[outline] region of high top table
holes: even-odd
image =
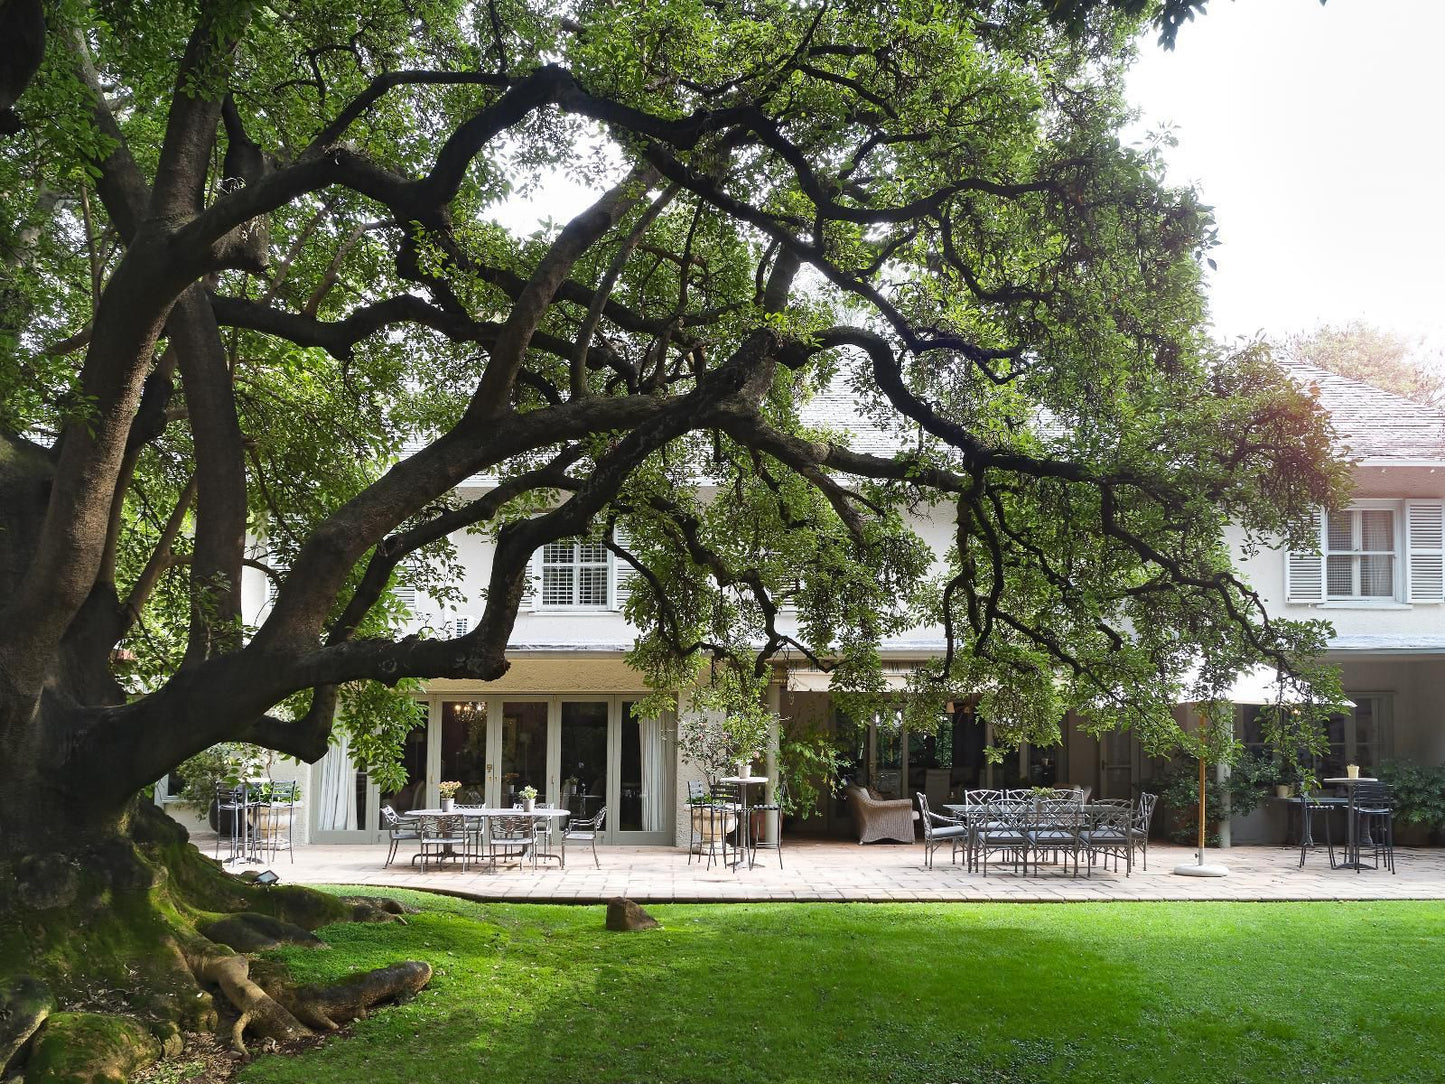
[[[717,782],[737,785],[740,798],[740,813],[738,829],[740,847],[737,852],[746,858],[750,870],[755,862],[755,849],[752,844],[752,829],[750,817],[750,786],[766,786],[769,781],[767,776],[721,777]],[[739,857],[733,864],[734,869],[741,865],[743,857]]]
[[[1356,789],[1358,784],[1379,782],[1375,777],[1333,777],[1321,780],[1324,785],[1343,786],[1347,791],[1347,847],[1345,861],[1335,868],[1359,870],[1369,868],[1360,861],[1356,809]]]

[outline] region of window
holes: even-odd
[[[610,553],[604,543],[587,541],[560,541],[543,546],[540,565],[540,604],[542,608],[573,608],[604,609],[609,607],[609,585]]]
[[[1389,723],[1390,700],[1388,694],[1365,694],[1348,692],[1356,707],[1351,711],[1330,716],[1325,724],[1326,751],[1314,758],[1311,769],[1319,779],[1344,777],[1346,764],[1356,764],[1365,769],[1373,769],[1390,757]],[[1260,705],[1239,705],[1236,709],[1236,733],[1247,750],[1255,755],[1268,758],[1274,756],[1274,749],[1265,742],[1262,709]]]
[[[1314,519],[1315,548],[1286,554],[1286,593],[1289,602],[1311,604],[1335,602],[1361,604],[1438,604],[1445,600],[1445,502],[1437,500],[1369,500],[1335,513],[1316,512]]]
[[[1325,556],[1328,599],[1395,598],[1395,570],[1396,518],[1394,509],[1354,509],[1326,515]]]

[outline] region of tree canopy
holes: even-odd
[[[1365,382],[1427,405],[1445,405],[1445,357],[1438,350],[1428,351],[1421,342],[1359,320],[1340,325],[1323,324],[1310,332],[1287,336],[1282,345],[1287,356],[1347,377]]]
[[[1212,222],[1193,191],[1166,186],[1154,148],[1122,144],[1122,77],[1141,23],[1122,5],[1080,5],[1067,27],[1034,4],[577,3],[382,1],[357,12],[332,3],[68,3],[55,9],[44,66],[18,107],[26,125],[0,145],[5,286],[0,313],[0,739],[51,774],[41,788],[108,809],[188,755],[222,739],[248,739],[311,760],[323,754],[339,714],[363,760],[393,761],[409,717],[381,690],[415,678],[498,678],[533,552],[549,540],[601,535],[637,573],[627,613],[643,632],[630,658],[661,691],[692,680],[708,659],[731,695],[748,697],[784,651],[837,670],[840,689],[877,693],[879,641],[917,624],[942,626],[947,647],[917,675],[912,710],[926,717],[945,699],[976,695],[1004,739],[1049,741],[1067,707],[1098,727],[1129,725],[1161,748],[1178,735],[1169,709],[1196,661],[1214,690],[1248,660],[1298,665],[1324,642],[1322,626],[1275,621],[1231,567],[1227,524],[1248,540],[1303,539],[1309,506],[1337,501],[1342,483],[1319,408],[1254,351],[1227,356],[1205,338],[1199,272]],[[398,579],[444,593],[456,582],[448,536],[465,529],[494,534],[495,556],[476,628],[457,639],[399,636]],[[898,443],[894,456],[866,454],[800,421],[800,403],[840,383]],[[592,193],[576,217],[518,232],[510,204],[562,176]],[[276,601],[257,629],[242,626],[238,583],[248,562],[276,580]],[[936,565],[909,517],[929,508],[957,523],[953,549]],[[497,489],[462,503],[455,487],[477,473],[497,476]],[[799,633],[778,620],[784,603],[797,606]],[[37,792],[0,787],[0,804]]]

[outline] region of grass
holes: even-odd
[[[486,904],[397,890],[389,893],[427,908],[406,926],[341,925],[323,931],[333,949],[285,952],[298,980],[316,981],[405,958],[428,959],[437,973],[418,998],[358,1023],[353,1033],[297,1058],[260,1057],[238,1077],[245,1084],[545,1082],[917,1082],[999,1084],[1058,1081],[1431,1081],[1445,1078],[1437,1015],[1445,997],[1445,904],[1432,903],[796,904],[669,905],[648,908],[664,928],[634,935],[603,931],[603,908]]]

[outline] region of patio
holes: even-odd
[[[622,895],[640,902],[823,901],[890,902],[1232,900],[1236,901],[1445,899],[1445,848],[1396,848],[1396,872],[1331,870],[1324,849],[1311,852],[1303,869],[1298,868],[1299,848],[1274,846],[1242,847],[1210,852],[1210,860],[1226,863],[1231,875],[1217,880],[1174,876],[1174,866],[1194,861],[1194,849],[1152,842],[1147,872],[1137,866],[1131,876],[1095,868],[1092,877],[1051,869],[1024,877],[1007,870],[991,870],[987,877],[950,864],[943,850],[933,870],[925,869],[922,843],[860,845],[847,841],[785,838],[782,870],[774,853],[761,852],[756,867],[734,871],[689,860],[682,848],[598,846],[601,870],[592,865],[590,849],[571,850],[567,868],[433,869],[424,874],[410,864],[407,844],[391,867],[382,869],[388,845],[309,845],[296,847],[294,865],[281,854],[271,866],[284,883],[325,883],[417,888],[484,900],[591,903]],[[196,834],[195,844],[210,855],[215,837]]]

